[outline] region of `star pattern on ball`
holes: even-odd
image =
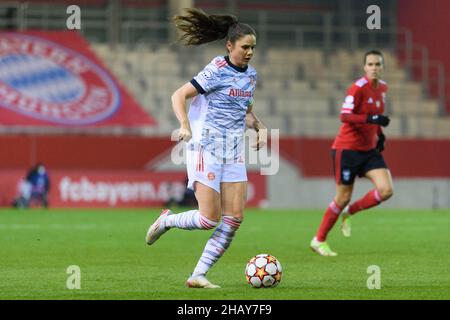
[[[250,259],[246,267],[245,272],[245,276],[247,281],[252,287],[257,288],[269,288],[276,287],[281,281],[282,276],[281,265],[276,257],[269,254],[258,254]]]
[[[257,268],[256,271],[255,276],[257,276],[261,279],[259,280],[263,280],[264,276],[269,275],[269,274],[265,269],[264,267],[260,268]]]
[[[282,281],[281,280],[281,274],[278,270],[277,273],[273,276],[276,280],[278,282]]]

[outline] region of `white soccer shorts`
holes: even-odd
[[[248,181],[245,163],[244,161],[231,161],[234,163],[222,163],[209,153],[202,148],[198,150],[187,150],[187,158],[188,188],[194,190],[194,183],[197,181],[212,188],[220,194],[220,182],[243,182]]]

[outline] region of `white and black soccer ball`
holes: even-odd
[[[268,288],[277,286],[280,283],[282,275],[282,267],[279,261],[273,256],[269,254],[259,254],[250,259],[246,266],[245,270],[245,274],[247,281],[252,287],[257,288]]]

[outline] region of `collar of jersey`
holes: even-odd
[[[380,86],[381,84],[379,80],[377,86],[375,89],[372,84],[373,84],[373,80],[369,79],[365,74],[364,77],[368,82],[369,88],[373,90],[373,91],[377,90]],[[380,80],[382,79],[378,79]]]
[[[248,69],[248,65],[245,67],[240,67],[233,64],[231,62],[229,58],[229,56],[224,56],[225,59],[228,64],[229,65],[234,69],[239,72],[244,72]]]

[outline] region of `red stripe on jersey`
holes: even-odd
[[[196,171],[198,171],[199,165],[199,154],[197,157],[196,167]]]
[[[203,149],[201,146],[200,149],[198,152],[198,157],[197,161],[196,170],[197,171],[203,172],[204,168],[203,157]]]
[[[196,171],[200,171],[201,165],[201,149],[202,151],[201,147],[200,150],[198,152],[197,162],[196,167]]]
[[[203,148],[201,148],[201,161],[200,159],[201,163],[200,170],[202,173],[204,170],[204,165],[203,152]]]
[[[222,60],[222,61],[216,63],[216,65],[219,69],[220,68],[226,65],[227,64],[226,60]]]

